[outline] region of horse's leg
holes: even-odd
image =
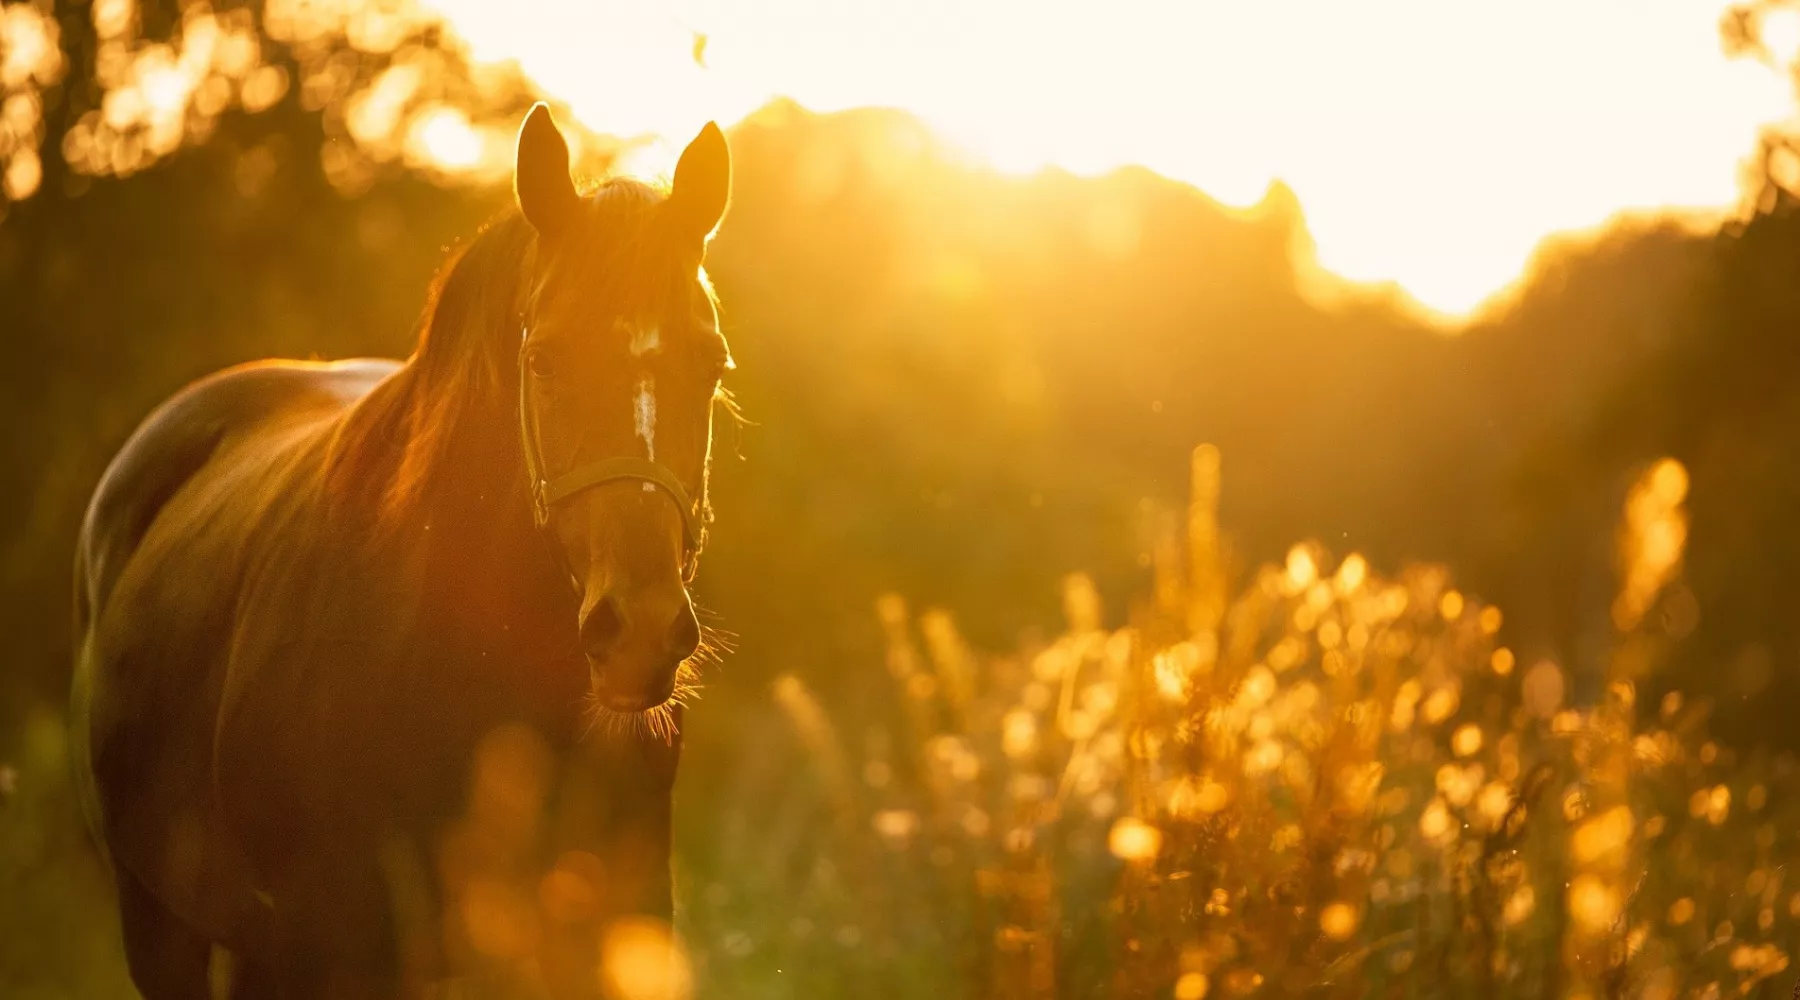
[[[230,1000],[275,1000],[283,995],[281,978],[275,967],[263,961],[255,961],[239,956],[234,956],[229,993]]]
[[[211,990],[208,976],[211,942],[188,927],[132,875],[120,869],[117,875],[123,937],[129,971],[135,985],[146,1000],[210,1000]]]
[[[366,866],[345,865],[346,852],[322,850],[298,861],[275,886],[275,928],[273,961],[247,968],[245,991],[233,998],[276,997],[285,1000],[390,1000],[400,992],[393,921],[378,869],[372,861]],[[270,992],[257,991],[264,982],[275,985]]]

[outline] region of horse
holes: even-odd
[[[517,134],[514,202],[447,263],[431,288],[410,359],[250,363],[198,380],[154,410],[110,463],[91,498],[78,540],[72,742],[84,812],[117,884],[124,947],[132,980],[148,1000],[196,997],[389,997],[437,991],[470,961],[510,956],[538,993],[587,997],[600,990],[608,927],[666,927],[673,916],[670,825],[683,699],[708,648],[688,593],[712,515],[707,496],[713,417],[731,361],[703,256],[730,198],[730,151],[712,122],[684,149],[667,190],[620,177],[578,190],[566,141],[546,106],[535,105]]]

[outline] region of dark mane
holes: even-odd
[[[384,513],[413,509],[435,484],[458,444],[493,438],[496,429],[506,442],[516,442],[515,404],[517,354],[524,321],[532,311],[530,277],[536,265],[537,234],[516,209],[508,209],[451,256],[430,289],[419,323],[417,347],[404,366],[348,412],[327,461],[327,486],[334,496],[363,496]],[[631,179],[612,179],[586,196],[593,210],[563,252],[590,264],[605,293],[623,308],[648,308],[674,288],[673,275],[655,273],[670,257],[661,231],[645,222],[665,197],[662,191]],[[511,477],[523,497],[522,474]]]

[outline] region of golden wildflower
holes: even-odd
[[[1681,926],[1686,924],[1694,917],[1696,910],[1696,904],[1692,898],[1684,897],[1669,905],[1667,916],[1667,922],[1672,926]]]
[[[1494,650],[1489,659],[1491,669],[1499,676],[1509,676],[1515,666],[1516,660],[1514,653],[1506,647],[1501,647]]]
[[[1511,788],[1505,782],[1495,781],[1484,785],[1476,798],[1476,807],[1481,816],[1490,823],[1497,823],[1512,806],[1513,797]]]
[[[1483,732],[1477,724],[1469,723],[1458,728],[1453,735],[1451,743],[1453,751],[1460,757],[1468,757],[1473,755],[1481,749],[1483,742]]]
[[[1122,817],[1113,823],[1108,839],[1108,846],[1113,855],[1127,861],[1147,861],[1153,859],[1160,851],[1162,834],[1157,828],[1135,817]]]
[[[1578,928],[1587,933],[1596,934],[1609,930],[1617,920],[1620,910],[1620,900],[1618,890],[1598,875],[1584,874],[1576,877],[1570,885],[1568,891],[1569,913],[1574,919]]]
[[[1037,749],[1038,741],[1037,721],[1034,713],[1024,709],[1014,709],[1005,715],[1002,727],[1002,750],[1008,756],[1016,759],[1029,756]]]
[[[1562,672],[1556,663],[1546,659],[1538,662],[1525,673],[1521,691],[1524,707],[1532,714],[1541,718],[1550,718],[1561,705],[1564,697],[1564,681]]]
[[[1462,616],[1465,606],[1465,600],[1462,594],[1454,589],[1443,594],[1439,603],[1439,611],[1444,620],[1454,622]]]
[[[1416,679],[1408,679],[1401,684],[1396,692],[1390,719],[1390,728],[1395,732],[1402,732],[1412,727],[1415,714],[1415,708],[1422,692],[1421,687]]]
[[[1264,977],[1259,973],[1251,969],[1239,968],[1228,973],[1225,978],[1227,989],[1231,992],[1238,995],[1248,995],[1259,989],[1264,984]]]
[[[1535,892],[1529,884],[1520,886],[1509,895],[1503,907],[1502,919],[1507,926],[1516,926],[1528,919],[1535,908]]]
[[[1178,1000],[1202,1000],[1207,996],[1209,985],[1208,977],[1202,972],[1189,972],[1180,976],[1176,983],[1174,990],[1174,997]]]
[[[872,828],[892,847],[903,847],[918,830],[920,824],[918,815],[911,810],[899,809],[887,809],[876,812],[872,818]]]
[[[1492,636],[1498,632],[1503,622],[1503,615],[1499,607],[1489,606],[1482,609],[1478,617],[1478,625],[1483,634]]]
[[[1297,545],[1291,548],[1287,556],[1285,583],[1289,594],[1297,594],[1312,584],[1317,577],[1318,571],[1317,563],[1311,551],[1305,546]]]
[[[1356,907],[1344,901],[1336,901],[1326,905],[1320,912],[1319,923],[1321,932],[1327,937],[1339,941],[1348,939],[1356,930],[1360,923],[1361,916]]]
[[[1434,724],[1443,722],[1455,713],[1460,703],[1460,692],[1455,685],[1445,685],[1434,690],[1426,698],[1422,706],[1422,713],[1427,721]]]
[[[1707,821],[1715,826],[1723,825],[1729,814],[1731,802],[1731,793],[1727,785],[1721,784],[1714,787],[1708,792],[1704,811]]]
[[[1419,830],[1427,839],[1436,840],[1442,838],[1452,830],[1453,820],[1443,799],[1435,797],[1421,814],[1419,822]]]
[[[1617,806],[1588,820],[1576,829],[1572,838],[1572,850],[1575,860],[1582,864],[1590,864],[1626,847],[1629,843],[1634,821],[1630,808],[1624,806]]]
[[[1277,768],[1281,763],[1284,753],[1283,747],[1279,741],[1271,739],[1264,739],[1255,744],[1243,757],[1243,769],[1246,776],[1253,777],[1269,773]]]

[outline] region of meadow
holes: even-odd
[[[997,170],[903,109],[859,107],[828,114],[776,98],[729,124],[734,193],[706,259],[738,368],[726,380],[745,419],[718,422],[711,539],[694,597],[730,648],[689,713],[675,811],[678,962],[601,980],[618,998],[1787,997],[1800,975],[1800,887],[1788,873],[1800,827],[1800,669],[1800,336],[1800,142],[1777,130],[1745,137],[1743,206],[1700,223],[1650,210],[1542,240],[1514,284],[1447,327],[1396,284],[1337,282],[1320,295],[1326,210],[1278,179],[1231,203],[1146,168]],[[521,111],[540,92],[515,64],[475,63],[466,45],[411,3],[31,3],[0,14],[0,585],[0,997],[129,997],[110,879],[76,812],[66,731],[71,551],[82,510],[105,464],[148,410],[192,378],[254,357],[406,356],[426,287],[448,253],[512,201],[504,160]],[[537,996],[534,942],[588,908],[596,874],[572,864],[547,872],[458,873],[454,996]],[[505,852],[528,839],[539,780],[530,741],[501,736],[470,778],[470,816],[457,841]],[[642,145],[570,126],[589,176],[629,171]],[[1466,187],[1425,215],[1503,217],[1500,193]],[[1726,48],[1749,51],[1775,1],[1732,7]]]
[[[745,797],[776,802],[776,828],[741,863],[790,878],[693,894],[687,928],[701,978],[726,994],[1035,997],[1243,996],[1702,997],[1785,995],[1800,894],[1785,878],[1794,846],[1792,755],[1740,755],[1708,736],[1709,702],[1672,690],[1640,707],[1637,694],[1693,613],[1675,577],[1686,532],[1686,471],[1673,460],[1646,467],[1621,518],[1621,582],[1602,689],[1584,704],[1567,666],[1522,660],[1504,644],[1504,610],[1460,593],[1443,567],[1415,566],[1385,578],[1362,557],[1303,544],[1235,579],[1215,514],[1221,455],[1205,446],[1194,453],[1194,498],[1183,533],[1158,549],[1154,590],[1134,605],[1127,627],[1105,628],[1092,580],[1078,573],[1063,580],[1063,631],[1003,655],[972,651],[946,610],[913,611],[895,594],[878,602],[892,696],[879,713],[849,717],[826,709],[797,676],[778,677],[772,692],[803,751],[804,775],[770,774]],[[766,926],[771,908],[795,914],[788,926]]]

